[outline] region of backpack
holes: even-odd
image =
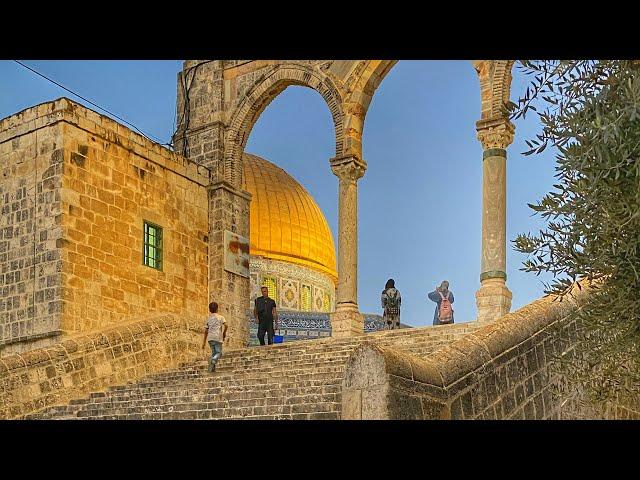
[[[453,319],[453,310],[451,304],[449,300],[449,293],[446,299],[443,294],[439,291],[438,292],[441,297],[441,301],[439,309],[439,321],[442,323],[450,323]]]
[[[385,308],[385,313],[388,315],[395,316],[399,315],[398,292],[397,288],[393,297],[387,292],[387,300]]]

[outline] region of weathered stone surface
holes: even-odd
[[[201,319],[206,313],[209,276],[207,258],[209,172],[136,134],[113,121],[63,98],[21,112],[0,122],[0,197],[2,201],[0,220],[0,352],[3,356],[52,344],[61,333],[86,331],[129,320],[150,312],[175,312]],[[163,266],[161,271],[143,266],[143,220],[163,226]]]
[[[60,334],[61,326],[60,298],[61,292],[61,259],[56,245],[62,234],[60,218],[62,209],[60,190],[62,178],[62,140],[60,126],[55,124],[37,128],[35,121],[36,111],[39,107],[20,113],[17,118],[3,119],[0,129],[0,354],[4,355],[50,344]]]
[[[98,333],[88,334],[79,334],[64,342],[63,350],[58,346],[48,347],[6,357],[1,361],[5,368],[0,378],[3,383],[0,393],[0,418],[4,418],[27,414],[50,405],[66,403],[70,400],[104,388],[116,382],[134,380],[145,374],[176,366],[181,362],[194,358],[200,346],[201,336],[201,325],[188,322],[172,314],[164,314],[139,320],[130,325],[118,325]],[[130,326],[143,325],[149,329],[149,333],[137,341],[127,334]],[[108,339],[102,343],[96,348],[98,339]],[[16,381],[26,375],[26,383]]]
[[[80,335],[66,341],[69,353],[61,347],[52,347],[37,353],[10,356],[0,362],[6,369],[1,377],[0,404],[8,407],[0,410],[0,418],[13,418],[58,405],[54,408],[37,414],[39,418],[75,416],[87,418],[341,418],[341,385],[347,360],[351,352],[363,341],[372,341],[384,347],[395,366],[389,371],[398,373],[400,366],[412,361],[410,355],[424,356],[475,329],[477,325],[459,325],[378,332],[352,338],[303,341],[260,348],[226,349],[214,377],[205,372],[205,362],[192,360],[201,357],[201,324],[191,324],[171,314],[116,326],[90,335]],[[377,378],[373,369],[369,378],[354,378],[365,392],[358,397],[353,397],[346,408],[358,415],[364,398],[364,414],[366,418],[379,418],[382,378]],[[417,382],[393,381],[392,388],[423,400],[431,390],[409,388]],[[166,370],[186,361],[191,362],[178,370]],[[413,367],[413,378],[422,378],[421,370]],[[426,400],[424,408],[433,410],[431,399]]]

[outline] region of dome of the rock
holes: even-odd
[[[331,230],[321,210],[310,194],[294,179],[286,172],[272,163],[257,156],[245,153],[243,157],[244,171],[243,188],[252,194],[250,209],[250,255],[298,265],[316,270],[329,276],[335,285],[337,278],[335,249]]]

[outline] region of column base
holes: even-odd
[[[364,317],[358,310],[358,305],[349,303],[347,304],[338,304],[335,312],[330,314],[330,319],[332,331],[331,337],[338,338],[350,337],[364,334]]]
[[[506,286],[504,278],[491,278],[483,280],[480,289],[476,292],[477,318],[477,322],[491,322],[496,320],[509,313],[512,301],[512,294]]]

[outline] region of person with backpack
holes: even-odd
[[[449,282],[444,280],[439,287],[436,287],[434,291],[428,294],[429,299],[437,303],[434,315],[433,325],[453,324],[454,322],[453,310],[451,305],[454,301],[453,293],[449,289]]]
[[[389,330],[400,328],[400,316],[401,296],[399,290],[395,289],[394,279],[389,279],[386,283],[385,288],[382,293],[381,299],[383,312],[384,329]]]

